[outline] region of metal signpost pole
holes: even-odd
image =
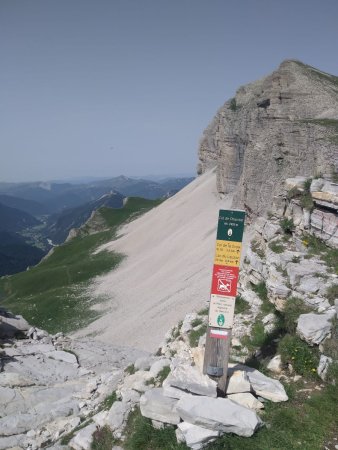
[[[219,215],[217,231],[216,249],[213,270],[209,314],[209,319],[206,337],[205,351],[203,373],[207,374],[218,382],[218,388],[221,394],[225,395],[226,389],[227,373],[230,350],[232,330],[239,271],[240,259],[244,226],[245,212],[237,210],[220,210]]]

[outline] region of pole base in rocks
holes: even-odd
[[[220,329],[208,326],[207,328],[204,360],[203,373],[208,375],[209,377],[217,382],[217,387],[219,396],[225,396],[226,392],[227,374],[229,359],[232,329]],[[219,331],[226,332],[226,338],[218,338],[212,337],[211,331]]]

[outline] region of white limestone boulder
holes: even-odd
[[[78,362],[76,357],[73,353],[65,351],[59,350],[52,350],[54,351],[47,352],[46,355],[48,358],[52,358],[52,359],[65,362],[71,364],[78,365]]]
[[[266,376],[257,370],[246,367],[247,375],[252,388],[256,395],[260,396],[273,402],[278,402],[287,401],[288,397],[282,384],[277,380]]]
[[[212,430],[188,423],[189,422],[182,422],[178,424],[176,435],[178,442],[185,442],[188,447],[192,449],[197,450],[201,449],[207,444],[211,442],[217,438],[220,434],[220,432],[216,430]]]
[[[320,357],[320,359],[319,364],[317,368],[317,372],[320,378],[324,381],[325,381],[327,372],[330,365],[333,361],[331,357],[326,356],[322,354]]]
[[[300,338],[304,340],[311,345],[318,344],[322,342],[326,338],[330,332],[332,327],[332,322],[333,314],[330,312],[323,314],[309,313],[300,315],[297,322],[297,332]]]
[[[223,432],[232,433],[242,436],[248,437],[253,435],[257,428],[261,426],[262,422],[255,412],[236,403],[228,399],[218,398],[213,398],[202,396],[188,396],[179,400],[177,404],[177,412],[184,421],[212,430]]]
[[[268,364],[267,367],[270,371],[277,374],[281,373],[282,369],[282,364],[281,355],[277,355],[273,357]]]
[[[177,400],[167,397],[163,395],[163,389],[159,388],[155,388],[146,392],[141,396],[140,401],[140,406],[141,414],[145,417],[158,421],[166,423],[174,424],[178,424],[180,421],[180,417],[177,412],[176,409]]]
[[[22,374],[14,372],[1,372],[0,375],[0,386],[5,387],[24,387],[31,386],[35,384],[33,380],[30,378],[22,375]]]
[[[195,366],[186,365],[182,365],[175,368],[171,374],[168,382],[172,386],[180,389],[184,391],[200,395],[203,395],[216,398],[217,394],[217,383],[206,375],[202,374]]]
[[[171,385],[171,382],[172,376],[170,373],[167,378],[163,381],[162,385],[163,391],[163,395],[174,399],[179,399],[183,397],[191,394],[181,389],[175,387]]]
[[[251,391],[251,387],[250,382],[248,376],[246,372],[242,370],[238,370],[230,368],[229,370],[228,368],[228,376],[226,390],[226,395],[231,394],[249,392]]]
[[[293,288],[299,285],[304,277],[310,276],[314,276],[316,274],[321,274],[325,275],[327,271],[326,266],[319,262],[308,260],[303,260],[302,264],[296,263],[288,263],[286,267],[287,273],[290,283]]]

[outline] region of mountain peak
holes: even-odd
[[[265,212],[273,197],[280,193],[285,179],[299,175],[311,177],[321,174],[329,174],[338,170],[338,78],[296,60],[287,60],[282,62],[277,70],[264,78],[239,88],[235,97],[225,102],[203,134],[199,151],[199,173],[203,173],[211,167],[216,166],[218,192],[222,194],[235,193],[233,206],[245,208],[255,216]]]

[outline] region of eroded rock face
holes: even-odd
[[[330,120],[338,120],[338,99],[333,77],[296,61],[284,61],[277,70],[267,77],[238,89],[235,97],[227,102],[220,109],[204,133],[199,147],[199,173],[203,173],[213,166],[217,166],[217,185],[219,193],[227,193],[235,191],[234,206],[244,208],[256,215],[265,212],[274,196],[281,192],[285,178],[294,178],[300,175],[307,178],[320,173],[329,174],[338,167],[338,144],[331,138],[334,133]]]

